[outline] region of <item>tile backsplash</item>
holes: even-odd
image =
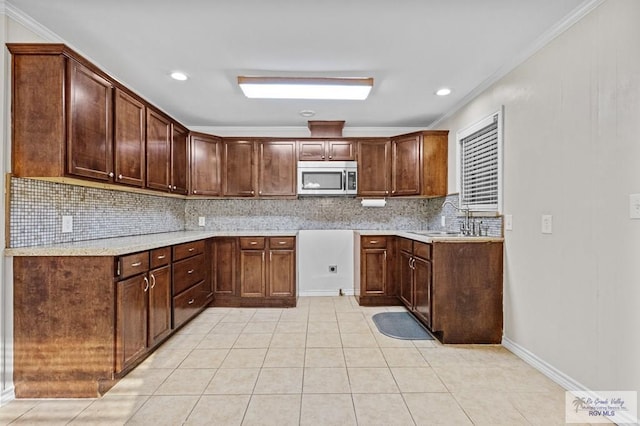
[[[115,237],[185,230],[257,230],[343,229],[396,230],[442,230],[441,216],[446,215],[446,229],[458,230],[461,219],[456,210],[450,207],[442,208],[443,201],[449,200],[457,205],[457,195],[430,199],[388,199],[385,208],[361,207],[360,199],[337,197],[314,197],[286,200],[252,199],[193,199],[185,200],[158,196],[84,187],[23,178],[11,178],[10,247],[22,247]],[[498,217],[482,218],[484,225],[489,227],[489,235],[502,236],[502,219]],[[62,233],[62,215],[73,216],[73,233]],[[205,228],[198,226],[198,218],[205,217]]]

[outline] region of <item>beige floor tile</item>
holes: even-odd
[[[347,367],[387,367],[387,364],[380,349],[378,348],[343,348]]]
[[[308,321],[308,333],[339,333],[338,323],[335,321]]]
[[[139,369],[139,368],[132,371],[123,378],[112,388],[108,391],[107,395],[152,395],[158,388],[175,369]]]
[[[228,349],[194,349],[179,366],[180,369],[185,368],[219,368],[230,350]]]
[[[401,392],[403,393],[410,392],[449,392],[435,373],[432,368],[428,367],[419,368],[415,367],[411,367],[407,368],[403,367],[391,367],[391,371]]]
[[[559,391],[557,392],[513,392],[509,393],[508,397],[513,406],[532,424],[541,426],[564,425],[566,413],[565,391]]]
[[[345,360],[342,348],[308,348],[306,351],[304,367],[346,367]]]
[[[266,333],[270,333],[270,334],[274,332],[278,323],[279,322],[273,321],[257,321],[253,320],[248,322],[242,333],[259,333],[257,334]]]
[[[295,426],[299,425],[301,401],[301,395],[252,395],[244,420],[242,424],[246,426],[256,426],[260,425],[271,426]]]
[[[306,344],[307,348],[339,348],[343,346],[341,341],[340,334],[336,333],[307,333],[307,342]]]
[[[378,344],[373,335],[370,331],[363,333],[341,333],[342,344],[344,348],[362,348],[366,347],[371,348],[377,348]]]
[[[397,347],[410,348],[414,348],[413,342],[411,340],[407,340],[392,338],[384,335],[378,332],[374,326],[373,330],[375,339],[377,340],[379,347]]]
[[[399,393],[399,389],[389,368],[348,368],[349,381],[350,383],[352,393]]]
[[[54,425],[65,425],[93,403],[94,399],[82,399],[78,400],[45,400],[40,402],[31,409],[25,413],[11,424],[26,425],[31,425],[46,424],[47,426]]]
[[[338,323],[340,332],[343,333],[365,333],[370,332],[370,328],[366,321],[362,320],[360,321],[342,321]]]
[[[221,368],[257,368],[262,367],[267,350],[266,348],[250,349],[245,349],[235,348],[230,350],[227,356],[220,367]]]
[[[306,343],[307,333],[275,333],[272,338],[270,345],[271,348],[304,348]]]
[[[362,312],[337,312],[336,315],[339,323],[340,322],[364,322],[365,318]]]
[[[307,333],[307,321],[280,321],[277,325],[275,331],[277,333]]]
[[[238,338],[234,344],[233,348],[268,348],[270,344],[273,335],[271,333],[265,334],[266,333],[257,334],[245,333],[241,333]]]
[[[307,322],[309,314],[309,310],[301,307],[297,307],[294,309],[284,310],[281,315],[279,321],[282,322]]]
[[[222,425],[226,426],[241,425],[246,410],[250,399],[250,395],[203,395],[200,399],[189,416],[184,424],[186,426],[200,426]]]
[[[272,347],[268,349],[263,366],[264,368],[281,367],[296,367],[300,368],[304,367],[305,361],[305,348],[274,348]]]
[[[151,396],[127,423],[127,425],[136,425],[173,426],[182,424],[198,401],[199,396],[179,396],[174,395],[170,396]]]
[[[12,400],[7,404],[0,407],[0,425],[6,425],[13,421],[28,411],[32,409],[42,401],[39,400]]]
[[[524,367],[514,368],[495,366],[481,366],[477,365],[467,366],[454,364],[450,366],[434,366],[433,369],[448,389],[452,392],[456,392],[472,390],[476,391],[483,390],[525,392],[558,392],[561,388],[539,372],[528,366]]]
[[[382,352],[389,367],[427,367],[428,363],[424,359],[418,349],[414,348],[381,348]]]
[[[139,369],[158,368],[162,369],[169,368],[177,368],[192,351],[189,349],[169,349],[161,348],[152,354],[138,367]]]
[[[504,426],[528,425],[528,422],[509,400],[507,393],[490,391],[479,392],[471,391],[464,391],[466,392],[453,393],[454,397],[475,425],[506,425]]]
[[[402,395],[405,401],[413,418],[417,425],[438,425],[455,426],[472,425],[470,420],[452,395],[448,393],[411,393]]]
[[[198,334],[176,334],[168,340],[162,344],[162,349],[195,349],[205,336]]]
[[[337,320],[335,311],[332,308],[327,310],[310,310],[308,320],[310,322],[336,322]]]
[[[302,403],[300,421],[300,426],[342,426],[357,425],[352,399],[350,394],[345,394],[318,395],[310,394],[304,394],[302,397]]]
[[[385,426],[392,425],[397,426],[410,425],[414,425],[412,418],[400,394],[353,394],[353,400],[358,424],[370,426]]]
[[[238,333],[232,334],[212,334],[205,335],[197,346],[196,349],[225,349],[232,348],[239,335]]]
[[[154,395],[198,395],[202,394],[214,375],[216,371],[215,369],[187,369],[181,368],[174,371],[162,384],[156,391]]]
[[[251,319],[251,322],[261,321],[270,322],[275,322],[279,321],[281,315],[284,309],[276,309],[278,308],[270,309],[271,308],[264,309],[264,308],[257,311],[256,312]]]
[[[245,328],[249,322],[224,322],[223,323],[224,319],[214,327],[212,329],[209,333],[216,334],[238,334],[242,332]]]
[[[349,380],[346,368],[305,368],[304,372],[303,393],[351,393]]]
[[[219,394],[232,395],[251,394],[254,389],[256,381],[260,371],[260,368],[248,368],[244,369],[219,369],[216,373],[203,393],[208,394]]]
[[[251,320],[256,311],[255,309],[247,309],[241,308],[243,309],[233,310],[226,314],[220,321],[222,323],[234,322],[239,323],[245,323]]]
[[[253,394],[298,394],[302,392],[303,368],[262,368],[259,375]]]
[[[199,318],[197,318],[190,322],[182,328],[179,332],[181,334],[187,334],[204,335],[209,333],[216,324],[210,323],[211,322],[195,321]]]
[[[125,424],[128,419],[133,416],[149,397],[136,395],[107,395],[95,401],[68,424],[75,425],[92,426]]]
[[[432,348],[436,347],[437,343],[433,340],[412,340],[413,345],[417,348],[419,349],[426,348]]]

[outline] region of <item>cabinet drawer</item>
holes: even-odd
[[[176,261],[184,259],[204,252],[204,240],[196,241],[173,246],[173,260]]]
[[[400,238],[398,241],[398,249],[404,251],[411,253],[413,252],[413,240],[408,239],[404,238]]]
[[[418,242],[414,242],[413,253],[415,256],[423,258],[429,260],[431,259],[431,244],[424,243]]]
[[[269,237],[269,249],[293,249],[295,245],[295,237]]]
[[[361,248],[386,248],[387,241],[385,236],[361,236]]]
[[[153,269],[163,266],[168,265],[171,261],[171,247],[164,247],[162,248],[155,249],[150,252],[150,268]]]
[[[265,237],[240,237],[240,248],[243,249],[256,249],[256,250],[265,248]]]
[[[173,294],[176,295],[180,293],[195,284],[205,279],[206,275],[206,270],[204,264],[204,255],[202,254],[174,263],[173,268]]]
[[[149,253],[145,251],[146,252],[142,252],[120,257],[119,273],[119,278],[121,279],[141,273],[145,272],[149,270]]]
[[[207,291],[204,280],[181,294],[173,298],[173,308],[174,328],[179,326],[198,313],[207,303],[210,292]]]

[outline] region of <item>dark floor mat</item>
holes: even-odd
[[[399,339],[412,340],[433,340],[433,338],[425,328],[408,312],[386,312],[373,315],[372,319],[380,332],[390,337]]]

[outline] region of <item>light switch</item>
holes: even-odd
[[[513,218],[511,214],[508,214],[504,216],[504,226],[505,230],[507,230],[511,231],[513,228]]]
[[[544,234],[552,234],[553,230],[553,219],[552,215],[542,215],[541,228],[541,232]]]
[[[205,225],[205,217],[201,216],[198,219],[198,225],[202,227],[206,226]]]
[[[62,216],[62,233],[69,233],[73,232],[73,217],[71,216]]]
[[[630,194],[629,198],[630,208],[629,217],[632,219],[640,219],[640,194]]]

